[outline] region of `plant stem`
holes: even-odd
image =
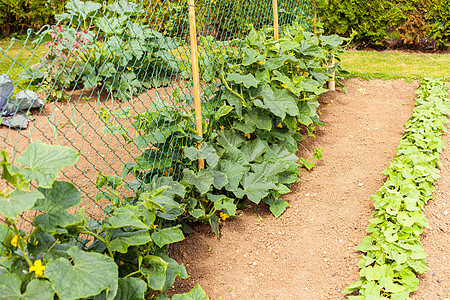
[[[34,265],[28,257],[25,251],[25,246],[24,248],[23,240],[20,236],[20,233],[18,229],[17,228],[16,224],[14,222],[13,227],[14,233],[19,237],[18,240],[18,247],[23,254],[25,259],[27,263],[30,267]]]

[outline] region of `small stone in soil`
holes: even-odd
[[[436,279],[437,283],[441,283],[441,280],[437,279],[437,281]]]

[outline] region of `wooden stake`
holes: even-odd
[[[190,37],[191,51],[192,74],[193,78],[194,100],[194,104],[196,124],[196,129],[200,137],[203,137],[202,120],[201,107],[200,92],[199,73],[198,60],[197,37],[196,24],[195,9],[195,5],[194,0],[188,0],[189,12]],[[198,160],[198,165],[199,169],[204,169],[204,161],[202,158]],[[201,142],[198,145],[199,150],[201,147]]]
[[[279,39],[279,28],[278,11],[278,7],[277,0],[273,0],[273,10],[274,28],[274,39],[277,40]]]
[[[316,25],[317,21],[317,8],[315,0],[314,2],[314,35],[317,36],[317,29]]]
[[[335,79],[335,72],[333,69],[332,74],[332,80],[328,82],[328,88],[330,91],[334,91],[336,90]],[[335,57],[334,52],[332,56],[332,60],[331,67],[334,68],[335,66]]]

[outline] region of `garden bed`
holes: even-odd
[[[320,147],[324,150],[324,159],[319,162],[312,171],[303,171],[300,182],[293,187],[293,191],[287,198],[291,206],[278,220],[274,220],[268,209],[252,207],[241,212],[239,217],[224,223],[219,241],[207,226],[199,228],[195,234],[173,250],[175,259],[185,264],[191,278],[178,282],[174,291],[181,292],[199,283],[211,298],[234,299],[300,299],[332,299],[345,299],[341,292],[345,287],[359,278],[358,262],[360,253],[354,249],[366,235],[365,229],[374,210],[369,197],[379,189],[386,178],[381,173],[390,163],[403,133],[404,125],[411,115],[418,82],[407,83],[403,80],[390,81],[350,79],[345,82],[347,93],[328,93],[321,97],[322,120],[327,124],[318,130],[316,139],[309,139],[304,146],[308,149]],[[446,245],[449,239],[448,202],[449,189],[450,151],[446,148],[441,157],[443,165],[434,198],[430,201],[425,210],[430,226],[423,235],[424,248],[428,255],[427,262],[431,270],[420,276],[419,290],[412,295],[412,299],[444,299],[449,297],[448,288],[450,277],[448,262],[450,251]],[[300,156],[308,156],[308,152],[299,147]],[[445,135],[446,143],[450,143],[450,137]]]

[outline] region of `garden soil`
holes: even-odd
[[[285,197],[291,207],[277,219],[273,217],[265,204],[253,205],[240,211],[237,217],[222,223],[220,239],[216,238],[207,225],[196,226],[194,233],[181,243],[172,248],[172,256],[178,261],[184,263],[191,278],[177,281],[171,292],[178,293],[185,292],[197,284],[201,285],[211,299],[310,299],[344,299],[342,292],[346,286],[359,279],[359,269],[357,265],[360,253],[354,249],[365,236],[369,218],[374,211],[370,197],[378,191],[386,178],[381,173],[391,162],[403,133],[404,125],[411,115],[418,82],[351,79],[345,81],[347,92],[329,92],[320,98],[321,119],[326,124],[316,130],[316,138],[305,141],[299,148],[298,156],[310,158],[315,148],[320,147],[324,150],[324,156],[311,171],[303,170],[300,176],[301,181],[292,186],[292,192]],[[430,227],[425,231],[422,238],[430,271],[420,276],[419,290],[411,297],[418,300],[441,300],[450,298],[450,270],[448,262],[450,258],[449,204],[450,186],[450,149],[446,149],[442,154],[441,178],[438,183],[434,197],[425,208]],[[446,143],[450,146],[450,135],[445,135]]]

